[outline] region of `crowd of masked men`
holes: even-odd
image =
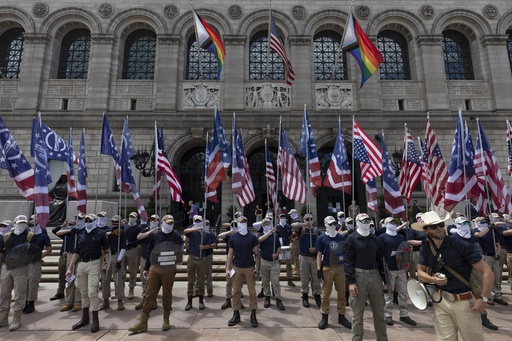
[[[150,312],[157,308],[157,295],[162,288],[163,331],[170,329],[170,313],[172,309],[172,289],[177,268],[186,254],[188,283],[186,311],[193,309],[196,303],[199,310],[205,309],[205,297],[213,297],[212,270],[213,253],[220,239],[226,243],[226,283],[225,300],[220,309],[233,308],[233,316],[228,322],[229,327],[241,322],[240,310],[244,309],[242,287],[247,286],[249,297],[250,325],[258,327],[256,312],[259,298],[265,308],[271,307],[273,300],[277,309],[284,312],[286,303],[281,293],[280,271],[282,263],[286,264],[286,284],[291,287],[300,279],[302,305],[307,308],[313,303],[320,308],[321,318],[317,328],[326,329],[329,323],[330,298],[333,286],[336,291],[337,322],[352,331],[354,339],[363,339],[363,313],[366,305],[371,306],[378,341],[387,339],[386,328],[395,324],[392,311],[397,305],[399,322],[416,327],[416,323],[408,314],[407,279],[417,279],[421,247],[428,244],[428,223],[422,223],[423,212],[415,215],[419,228],[413,228],[392,217],[381,220],[377,227],[368,215],[359,212],[354,202],[347,217],[343,211],[324,218],[324,228],[314,227],[312,214],[305,214],[301,220],[296,210],[279,214],[277,222],[270,212],[248,226],[247,218],[236,212],[232,222],[223,224],[219,235],[210,231],[210,222],[197,215],[192,215],[189,226],[180,233],[175,229],[173,215],[152,215],[148,223],[138,223],[138,214],[132,211],[127,220],[115,215],[109,218],[106,212],[76,216],[74,221],[66,221],[51,231],[63,240],[59,261],[59,285],[56,293],[50,300],[61,300],[60,311],[82,312],[82,317],[71,328],[76,330],[89,325],[92,333],[100,330],[98,312],[107,309],[125,310],[124,301],[134,299],[138,275],[142,284],[142,300],[134,309],[142,311],[138,322],[128,329],[135,333],[147,331]],[[46,229],[41,229],[35,220],[19,214],[13,221],[5,220],[0,225],[3,240],[0,257],[1,270],[0,325],[14,331],[20,327],[22,315],[35,312],[43,259],[53,251]],[[507,305],[501,293],[501,272],[508,259],[509,283],[512,258],[512,220],[494,213],[488,218],[467,219],[461,214],[452,214],[453,225],[445,227],[448,238],[463,240],[472,246],[493,272],[492,294],[485,303]],[[484,311],[480,313],[481,325],[494,330],[498,329]],[[451,300],[465,299],[462,294],[454,293]],[[351,319],[344,316],[348,306],[352,308]],[[257,292],[255,283],[261,279],[261,292]],[[483,275],[475,276],[481,287]],[[125,297],[126,283],[129,291]],[[436,289],[445,290],[441,284]],[[10,307],[13,314],[9,320]]]

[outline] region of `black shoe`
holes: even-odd
[[[235,310],[233,316],[228,322],[228,326],[233,326],[239,323],[240,321],[240,315],[238,310]]]
[[[352,323],[346,319],[346,317],[342,314],[338,314],[338,323],[342,325],[348,329],[352,329]]]
[[[498,304],[501,305],[507,306],[508,304],[509,303],[504,300],[505,299],[499,298],[493,298],[493,301]]]
[[[428,301],[427,304],[427,306],[432,307],[433,305],[432,301]]]
[[[188,295],[188,301],[185,307],[185,311],[188,311],[192,309],[192,295]]]
[[[393,321],[392,317],[386,317],[385,319],[385,323],[390,326],[394,325],[394,321]]]
[[[302,296],[302,303],[305,308],[309,308],[310,306],[309,302],[308,301],[308,295],[307,293],[303,293]]]
[[[488,319],[487,314],[482,314],[481,316],[482,326],[486,327],[487,329],[494,330],[498,330],[498,327],[495,325]]]
[[[23,308],[23,313],[25,314],[29,314],[34,312],[35,310],[34,301],[27,301],[27,303],[24,309]]]
[[[417,325],[416,321],[413,320],[408,316],[404,317],[400,317],[400,321],[412,326],[416,326]]]
[[[199,310],[203,310],[205,309],[204,300],[204,296],[200,295],[199,298]]]
[[[318,328],[322,330],[326,329],[328,325],[328,314],[322,314],[322,317],[318,324]]]
[[[82,308],[82,317],[80,321],[72,326],[72,330],[76,330],[83,327],[84,326],[88,325],[90,321],[89,320],[89,308]]]
[[[250,323],[252,327],[258,327],[258,322],[256,318],[256,310],[252,310],[251,313],[250,319]]]
[[[295,287],[296,286],[292,280],[290,278],[288,281],[288,286],[291,287]]]
[[[263,298],[264,296],[263,287],[260,292],[257,297],[259,298]]]
[[[271,304],[270,300],[270,296],[266,296],[265,299],[264,304],[264,308],[269,308]]]
[[[319,295],[314,295],[316,305],[319,307],[321,306],[321,296]]]
[[[63,294],[56,294],[50,298],[50,301],[59,300],[65,298],[65,295]]]
[[[276,305],[279,310],[284,311],[285,309],[285,308],[281,300],[280,299],[276,299]]]

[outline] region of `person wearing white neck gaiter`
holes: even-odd
[[[125,230],[127,234],[127,246],[125,256],[125,261],[127,272],[129,275],[129,287],[128,300],[134,299],[134,289],[136,285],[137,281],[138,266],[139,258],[139,247],[140,242],[137,237],[142,230],[141,226],[137,224],[138,213],[134,211],[129,214],[128,227],[125,226]]]
[[[356,218],[356,230],[361,236],[365,237],[369,236],[370,232],[370,228],[372,220],[370,218],[367,214],[362,213],[357,216],[359,219]]]
[[[11,231],[14,225],[14,223],[13,222],[9,220],[4,220],[0,225],[0,235],[5,235],[3,234],[7,233]]]
[[[199,215],[193,215],[193,225],[183,231],[188,241],[187,252],[189,256],[187,263],[187,276],[188,278],[187,293],[188,300],[184,310],[188,311],[191,310],[194,291],[194,287],[197,279],[197,292],[199,299],[199,310],[205,310],[204,300],[206,265],[206,254],[204,250],[208,246],[208,236],[205,232],[203,226],[203,218]]]
[[[387,217],[384,222],[384,226],[386,229],[386,234],[390,235],[391,236],[396,236],[397,234],[396,229],[397,231],[397,223],[395,219],[391,217]]]

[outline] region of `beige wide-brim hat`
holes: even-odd
[[[436,224],[443,222],[446,222],[450,217],[449,213],[448,212],[444,218],[440,218],[438,214],[437,213],[433,211],[429,211],[429,212],[424,213],[421,218],[422,218],[423,222],[418,222],[410,224],[412,228],[418,231],[422,231],[425,226]]]

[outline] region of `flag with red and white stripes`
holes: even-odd
[[[165,148],[163,130],[162,126],[158,131],[155,122],[155,133],[156,139],[155,143],[157,152],[156,165],[155,169],[157,174],[165,174],[169,188],[172,200],[180,203],[185,206],[182,196],[182,188],[178,177],[176,173],[170,163],[168,159],[167,153]]]
[[[431,197],[433,201],[433,204],[437,206],[444,201],[447,179],[448,181],[448,171],[437,140],[436,136],[428,118],[427,117],[426,128],[426,134],[425,139],[428,176],[427,182],[428,182],[431,193]]]
[[[351,194],[352,186],[351,172],[343,134],[341,126],[341,122],[339,122],[338,132],[336,138],[335,143],[330,162],[324,181],[325,186],[330,187],[334,189],[343,191],[347,194]]]
[[[286,83],[290,87],[295,79],[295,74],[291,63],[287,56],[285,48],[282,40],[278,32],[278,30],[272,15],[270,12],[270,49],[279,55],[283,63],[284,67]]]
[[[78,161],[78,170],[77,193],[77,210],[82,213],[86,214],[87,199],[87,195],[86,191],[87,189],[86,185],[87,171],[85,153],[85,145],[84,141],[85,129],[82,129],[82,132],[80,142],[80,149]]]
[[[316,194],[316,189],[322,186],[321,169],[316,146],[311,125],[308,114],[306,108],[304,108],[304,114],[303,118],[301,139],[300,146],[300,150],[303,155],[307,157],[308,162],[309,166],[309,179],[311,191],[314,197]]]
[[[208,138],[206,143],[205,154],[205,180],[204,178],[205,184],[204,188],[206,199],[208,200],[215,203],[219,203],[219,201],[217,195],[216,188],[211,188],[213,187],[208,186],[207,182],[208,180],[208,173],[210,158],[210,156],[212,152],[212,141]],[[217,161],[220,162],[222,161]]]
[[[37,220],[41,228],[46,228],[50,217],[49,210],[49,206],[48,185],[51,181],[51,177],[48,162],[48,153],[41,126],[41,122],[40,118],[33,125],[32,149],[34,153],[35,161],[35,207],[37,216]]]
[[[417,184],[420,179],[422,169],[418,154],[416,150],[414,142],[407,127],[405,127],[405,131],[403,155],[399,180],[399,184],[402,195],[406,198],[407,202],[410,202],[412,195],[412,193]]]
[[[243,207],[255,200],[255,194],[251,177],[246,153],[244,147],[241,132],[236,128],[235,115],[233,115],[232,132],[232,146],[233,150],[232,167],[232,189],[235,194],[239,207]]]
[[[268,186],[268,193],[273,205],[273,207],[278,207],[277,204],[277,198],[276,187],[277,189],[276,179],[274,171],[270,153],[268,147],[265,140],[265,144],[266,166],[266,175]]]
[[[382,156],[381,151],[378,147],[360,127],[353,119],[353,132],[354,154],[354,158],[360,162],[362,182],[365,184],[369,181],[383,174],[382,163]]]
[[[389,155],[385,141],[384,136],[382,136],[380,145],[382,154],[383,164],[383,173],[382,177],[383,181],[384,199],[385,207],[388,212],[393,215],[401,214],[402,218],[405,219],[405,208],[403,204],[402,194],[399,188],[395,173]]]
[[[68,137],[67,154],[67,164],[66,162],[67,168],[66,172],[67,176],[67,194],[72,197],[77,198],[77,191],[75,183],[74,169],[73,158],[72,135],[72,132],[71,127],[69,133]]]
[[[512,177],[512,127],[507,119],[507,141],[508,161],[508,175],[511,175]]]
[[[418,137],[418,140],[420,148],[420,161],[422,169],[421,174],[421,179],[423,183],[423,189],[426,194],[427,198],[432,198],[432,193],[431,188],[428,182],[428,164],[427,151],[425,143]]]
[[[289,199],[298,201],[306,205],[306,186],[290,145],[289,143],[283,127],[281,125],[280,140],[279,146],[280,146],[278,163],[282,176],[282,189],[283,195]]]
[[[231,164],[231,157],[222,122],[219,110],[217,108],[215,111],[212,134],[211,147],[208,153],[206,179],[206,183],[205,187],[208,193],[215,191],[222,181],[226,179],[226,174],[230,164]]]
[[[369,209],[375,212],[378,212],[378,206],[377,193],[376,184],[376,180],[375,178],[370,180],[365,184],[366,193],[367,205],[368,209]]]

